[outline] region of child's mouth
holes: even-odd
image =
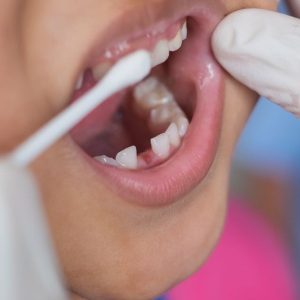
[[[215,62],[210,51],[210,35],[218,19],[209,12],[200,9],[184,17],[180,17],[163,25],[159,24],[144,33],[131,39],[122,40],[102,50],[100,54],[93,55],[88,66],[78,80],[73,100],[74,101],[99,81],[116,61],[127,54],[139,49],[145,49],[151,52],[153,68],[150,76],[138,84],[115,95],[91,114],[72,131],[72,137],[87,159],[114,191],[121,193],[123,197],[144,205],[160,205],[169,203],[184,195],[205,178],[212,165],[217,152],[223,104],[223,83],[220,69]]]
[[[107,104],[102,106],[90,116],[73,131],[73,137],[88,154],[104,164],[119,168],[132,169],[136,170],[150,168],[158,165],[169,158],[179,147],[188,129],[189,119],[171,91],[165,83],[172,84],[171,80],[166,78],[168,60],[170,53],[178,51],[187,37],[187,23],[177,22],[178,23],[156,37],[152,36],[152,40],[147,39],[151,53],[153,69],[152,74],[145,80],[134,87],[125,91],[114,97]],[[101,79],[112,64],[117,55],[111,54],[116,52],[122,56],[124,47],[123,43],[115,48],[122,50],[106,50],[104,56],[110,57],[86,72],[85,76],[81,76],[78,82],[78,88],[75,97],[83,93]],[[185,106],[191,103],[186,102]],[[153,42],[157,42],[153,47]]]

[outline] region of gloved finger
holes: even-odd
[[[288,0],[289,5],[290,4],[292,11],[295,16],[300,17],[300,0]]]
[[[258,9],[245,9],[233,13],[225,18],[219,25],[213,34],[212,43],[213,50],[216,58],[225,69],[234,77],[241,82],[261,95],[266,97],[276,103],[300,117],[300,20],[296,18],[291,17],[270,11]]]

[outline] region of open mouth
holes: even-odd
[[[210,36],[220,17],[214,12],[202,9],[194,9],[163,24],[164,26],[154,26],[139,36],[119,41],[102,50],[100,55],[94,56],[90,64],[79,78],[73,98],[73,102],[94,86],[106,73],[116,61],[127,54],[139,49],[151,51],[153,69],[148,78],[112,97],[93,112],[72,131],[71,136],[81,150],[83,156],[111,189],[132,201],[139,204],[150,206],[169,204],[185,195],[206,177],[214,161],[218,146],[223,106],[223,86],[222,73],[212,55],[210,48]]]

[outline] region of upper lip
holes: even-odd
[[[210,0],[158,0],[156,1],[146,1],[136,2],[131,6],[123,11],[120,11],[114,22],[104,29],[101,27],[101,34],[95,38],[95,42],[87,49],[88,53],[84,53],[80,61],[79,71],[74,80],[76,80],[84,69],[92,64],[95,59],[104,49],[121,41],[136,39],[146,34],[149,30],[169,24],[191,13],[195,14],[198,11],[207,9],[207,7],[212,5]],[[214,1],[214,11],[220,11],[222,16],[225,10],[222,1],[218,1],[216,6],[216,1]]]

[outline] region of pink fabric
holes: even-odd
[[[292,300],[296,299],[293,281],[294,280],[288,260],[286,251],[278,239],[261,218],[249,210],[244,208],[235,201],[231,204],[227,221],[224,233],[219,245],[206,264],[199,272],[189,279],[178,286],[168,294],[168,299],[173,300],[286,300]]]

